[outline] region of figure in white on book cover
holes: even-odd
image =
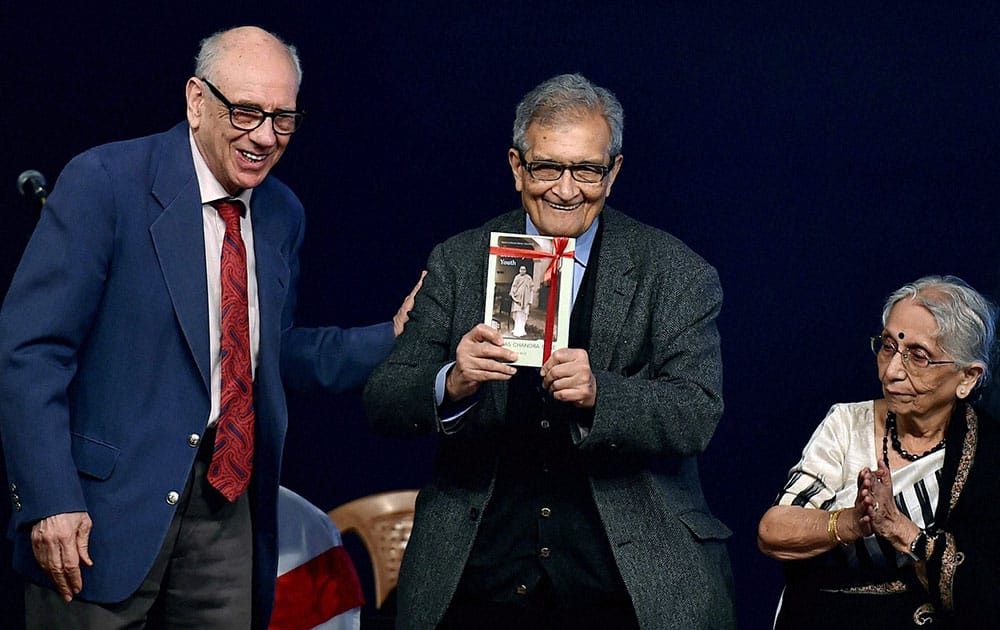
[[[513,336],[522,337],[527,334],[525,327],[532,305],[534,288],[532,278],[528,275],[526,266],[520,265],[518,274],[513,280],[510,292],[512,300],[511,313],[514,319]]]

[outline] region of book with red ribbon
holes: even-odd
[[[572,297],[575,239],[569,238],[493,232],[490,239],[485,306],[485,322],[502,332],[505,346],[519,353],[514,365],[540,367],[556,349],[567,347]]]

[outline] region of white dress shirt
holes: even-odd
[[[220,358],[221,332],[221,295],[220,262],[226,224],[217,211],[209,202],[231,197],[213,175],[196,146],[193,136],[189,131],[189,137],[202,205],[208,301],[208,315],[211,361],[211,410],[207,420],[208,426],[214,426],[219,416],[221,392],[221,363]],[[247,189],[235,198],[244,202],[247,211],[241,219],[241,233],[246,249],[247,264],[249,319],[252,368],[255,374],[259,347],[259,311],[250,199],[252,195],[252,189]]]

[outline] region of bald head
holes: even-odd
[[[301,65],[296,48],[285,42],[278,36],[255,26],[242,26],[216,33],[202,40],[196,63],[195,75],[206,78],[214,82],[221,80],[220,74],[235,66],[251,66],[263,58],[273,59],[285,57],[294,74],[296,89],[300,86],[302,77]]]

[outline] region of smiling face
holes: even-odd
[[[928,309],[910,299],[905,299],[898,302],[891,310],[882,334],[890,336],[899,347],[899,351],[888,357],[880,352],[878,356],[878,371],[888,409],[900,416],[919,418],[935,418],[946,422],[958,398],[965,398],[972,390],[983,370],[977,363],[961,370],[952,364],[930,365],[922,369],[903,365],[901,352],[922,352],[934,361],[951,359],[941,349],[937,341],[938,324]]]
[[[602,210],[621,164],[622,156],[617,156],[610,172],[601,182],[590,184],[576,181],[567,169],[556,181],[537,181],[524,168],[517,150],[511,149],[508,156],[516,187],[521,194],[522,202],[533,223],[542,235],[578,237],[587,230]],[[597,113],[589,112],[577,119],[546,128],[533,121],[525,134],[526,145],[525,158],[528,162],[551,161],[566,165],[582,163],[609,164],[610,130],[605,118]]]
[[[191,77],[186,86],[187,116],[198,149],[213,174],[229,194],[236,195],[242,190],[255,187],[261,183],[280,158],[291,136],[275,134],[270,119],[253,131],[241,131],[232,126],[227,109],[197,77]],[[232,104],[251,105],[266,111],[295,110],[298,86],[296,69],[285,47],[270,35],[258,29],[238,29],[227,34],[224,46],[207,77]]]

